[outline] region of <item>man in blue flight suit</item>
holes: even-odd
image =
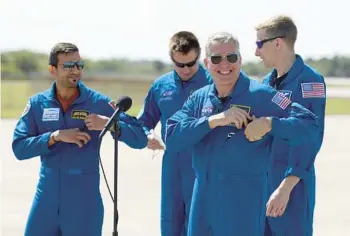
[[[206,236],[210,235],[231,236],[260,236],[264,235],[265,219],[265,212],[264,208],[267,198],[266,184],[267,180],[268,159],[273,138],[278,137],[291,144],[297,144],[308,139],[314,139],[318,132],[317,118],[308,110],[298,104],[292,104],[289,99],[269,86],[263,85],[255,80],[250,80],[241,70],[241,59],[238,40],[230,34],[225,32],[212,35],[209,39],[206,48],[206,57],[204,61],[213,78],[214,84],[206,86],[193,94],[185,103],[183,108],[167,120],[166,145],[170,152],[180,151],[186,148],[193,148],[193,161],[196,177],[191,208],[188,235],[193,236]]]
[[[197,38],[193,33],[186,31],[181,31],[174,34],[170,39],[169,50],[170,57],[174,64],[175,69],[161,76],[153,82],[146,98],[145,97],[144,106],[137,118],[144,124],[145,133],[148,137],[148,148],[155,150],[164,148],[165,124],[167,119],[182,107],[185,100],[196,90],[206,85],[211,81],[209,73],[199,64],[201,49]],[[186,236],[186,232],[193,187],[194,175],[191,163],[191,149],[181,151],[172,153],[165,150],[163,158],[161,184],[161,236],[178,236],[182,235]],[[161,124],[161,136],[163,140],[157,137],[153,131],[160,120]]]
[[[315,205],[315,175],[314,162],[323,142],[326,99],[326,88],[324,78],[314,69],[304,63],[300,55],[295,54],[294,45],[297,38],[297,27],[291,18],[287,16],[278,15],[257,26],[257,43],[256,55],[262,59],[266,67],[275,69],[264,78],[263,83],[271,86],[282,92],[293,101],[301,104],[318,116],[319,120],[320,129],[316,140],[310,141],[298,146],[291,147],[282,140],[276,139],[273,146],[271,162],[269,173],[268,187],[270,198],[267,204],[267,215],[266,236],[274,235],[279,236],[311,236],[313,232],[313,217]]]
[[[107,97],[87,87],[80,81],[84,64],[80,57],[78,48],[70,43],[57,43],[50,52],[49,71],[56,79],[52,86],[49,90],[39,93],[31,97],[24,111],[15,128],[12,146],[14,154],[18,160],[26,160],[37,156],[41,156],[41,163],[40,176],[34,200],[25,229],[25,236],[75,236],[79,235],[90,236],[101,236],[104,213],[103,204],[99,187],[100,180],[99,175],[99,146],[98,137],[108,120],[115,110],[115,103]],[[147,138],[144,134],[141,126],[136,119],[122,113],[120,117],[119,125],[120,139],[131,147],[140,149],[147,144]]]

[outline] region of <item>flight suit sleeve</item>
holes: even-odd
[[[208,117],[205,116],[200,118],[195,118],[197,107],[199,103],[198,99],[194,96],[190,96],[184,104],[182,109],[178,111],[170,117],[167,121],[166,125],[166,129],[165,142],[167,147],[167,151],[178,152],[182,150],[192,146],[199,142],[201,139],[211,131],[208,121]]]
[[[143,128],[141,124],[136,118],[125,113],[121,113],[119,117],[118,128],[117,135],[118,133],[119,140],[123,142],[132,148],[139,149],[146,147],[147,143],[147,138],[144,133]],[[105,114],[109,117],[111,117],[116,109],[115,101],[109,99],[104,103],[106,107],[107,114]],[[112,137],[114,137],[114,132],[112,129],[111,132]]]
[[[295,146],[291,146],[288,161],[288,165],[287,169],[285,173],[285,177],[292,175],[296,176],[302,179],[306,177],[310,168],[313,164],[315,160],[316,156],[320,149],[323,141],[324,131],[325,114],[326,98],[326,86],[324,82],[316,82],[314,83],[307,83],[301,84],[301,87],[305,86],[309,86],[311,85],[319,89],[310,96],[308,93],[303,93],[301,88],[301,99],[297,101],[311,111],[317,116],[320,128],[316,140],[314,141],[307,142],[301,145]]]
[[[271,130],[268,134],[273,136],[284,140],[291,145],[299,145],[307,141],[314,140],[316,139],[319,133],[320,126],[319,125],[318,118],[312,112],[301,105],[290,100],[280,92],[273,90],[272,95],[269,102],[267,108],[270,114],[272,122]]]
[[[159,108],[155,99],[154,96],[155,85],[153,83],[144,101],[143,107],[140,112],[137,118],[143,126],[143,130],[146,136],[150,134],[150,130],[154,129],[159,121],[160,121],[160,116],[161,114]]]
[[[58,144],[54,144],[49,147],[48,145],[50,137],[52,132],[48,132],[41,134],[39,134],[34,117],[34,113],[36,108],[34,103],[30,100],[29,100],[22,114],[15,127],[13,137],[12,146],[13,152],[15,156],[18,160],[23,160],[32,158],[38,156],[44,155],[49,153],[55,151]]]

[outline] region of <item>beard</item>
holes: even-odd
[[[67,78],[67,85],[71,88],[76,88],[78,84],[78,83],[80,80],[80,78],[76,77],[74,78]]]
[[[78,86],[78,82],[79,84],[80,78],[78,77],[64,77],[66,78],[61,78],[56,81],[58,85],[62,88],[68,88],[66,89],[73,88],[77,88]]]

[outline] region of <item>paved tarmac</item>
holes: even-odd
[[[336,87],[328,87],[326,93],[327,93],[327,97],[333,97],[346,98],[350,98],[350,91],[349,87],[342,88]]]
[[[326,120],[326,131],[324,143],[316,162],[317,174],[317,196],[314,227],[314,236],[346,236],[350,231],[350,190],[349,185],[350,173],[349,169],[350,163],[350,145],[349,141],[350,125],[350,116],[328,116]],[[161,153],[152,161],[153,152],[149,150],[133,150],[120,142],[119,149],[119,194],[118,198],[119,212],[119,236],[159,236],[160,180]],[[23,230],[35,191],[38,178],[39,158],[35,158],[21,162],[16,160],[11,149],[12,132],[15,124],[15,120],[1,120],[1,228],[3,236],[18,236],[23,235]],[[106,134],[102,149],[102,159],[107,173],[107,177],[113,191],[113,141],[110,136]],[[103,235],[112,235],[113,224],[113,205],[109,195],[103,178],[101,178],[101,190],[103,194],[105,209],[104,231]]]

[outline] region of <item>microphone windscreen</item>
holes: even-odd
[[[116,106],[124,112],[128,111],[131,108],[132,104],[132,99],[130,97],[126,96],[121,96],[117,101],[117,102]]]

